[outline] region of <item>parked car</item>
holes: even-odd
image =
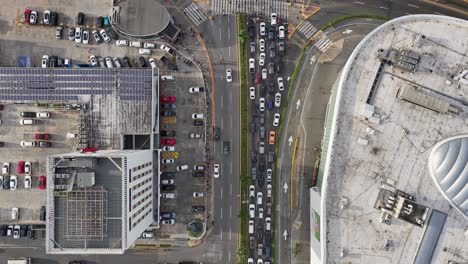
[[[32,24],[36,24],[37,22],[38,13],[35,11],[31,11],[30,18],[30,22],[28,23]]]
[[[200,198],[204,197],[204,193],[202,192],[193,192],[193,197],[196,198]]]
[[[13,175],[11,175],[10,178],[10,188],[8,189],[12,190],[16,190],[17,188],[17,176]]]
[[[45,221],[46,219],[46,206],[41,206],[40,213],[40,221]]]
[[[176,99],[176,97],[172,96],[162,96],[160,97],[161,101],[161,102],[165,102],[174,103]]]
[[[204,91],[204,87],[190,87],[189,89],[189,93],[197,93],[202,92]]]
[[[193,126],[203,126],[204,123],[203,120],[193,120],[192,123]]]
[[[51,12],[50,15],[50,25],[55,26],[57,26],[58,22],[58,13],[54,12]]]
[[[165,152],[170,151],[175,151],[175,147],[173,146],[163,146],[162,149],[162,151],[167,151]]]
[[[161,182],[161,184],[165,184],[165,185],[169,184],[173,184],[176,182],[172,179],[162,179]]]
[[[192,212],[199,213],[203,213],[205,211],[205,207],[203,206],[192,206]]]
[[[274,130],[270,130],[269,133],[269,144],[271,145],[275,144],[276,136],[276,132]]]
[[[29,189],[32,187],[32,179],[30,175],[26,175],[28,176],[25,176],[24,181],[24,188]]]
[[[44,190],[46,187],[46,176],[40,176],[39,179],[39,189]]]
[[[192,119],[203,119],[204,117],[204,115],[200,113],[195,113],[193,114],[192,115]]]
[[[57,27],[55,33],[56,39],[62,39],[62,35],[63,29],[62,27]]]
[[[161,131],[160,134],[162,137],[175,137],[176,135],[176,131],[172,130],[168,131]]]
[[[102,43],[103,41],[99,34],[97,30],[92,30],[92,32],[91,32],[93,36],[95,42],[98,43]]]
[[[166,213],[161,212],[160,217],[160,219],[172,219],[176,217],[176,213],[172,212]]]
[[[175,163],[175,160],[173,159],[161,159],[161,163],[164,164],[171,164]]]
[[[68,29],[68,39],[74,41],[75,39],[75,28],[71,27]]]
[[[45,10],[44,12],[43,23],[47,25],[51,24],[50,23],[50,17],[51,11],[49,10]]]
[[[161,111],[161,116],[166,117],[171,117],[176,116],[176,112],[174,111],[168,110],[164,110],[166,111]]]
[[[175,145],[176,141],[175,139],[169,138],[167,139],[161,139],[161,145],[167,145],[171,146]]]
[[[80,12],[79,12],[77,16],[76,23],[76,24],[80,26],[84,25],[84,21],[85,17],[84,13]]]
[[[24,173],[25,169],[25,162],[23,161],[19,161],[18,164],[17,169],[17,173],[22,174]]]
[[[175,53],[175,51],[169,47],[163,44],[160,46],[160,49],[166,52],[171,55],[174,55]]]
[[[6,175],[4,176],[3,177],[3,189],[8,190],[9,190],[10,186],[10,176]]]
[[[129,44],[130,47],[141,48],[142,46],[142,42],[136,41],[130,41]]]
[[[188,165],[180,165],[176,167],[177,172],[178,171],[181,171],[188,170]]]
[[[13,208],[12,209],[12,213],[11,217],[12,215],[12,220],[18,220],[19,216],[19,208],[15,207]]]
[[[139,54],[142,55],[149,55],[153,52],[152,51],[151,49],[146,49],[142,48],[140,49],[139,50]]]
[[[85,44],[89,44],[89,31],[87,30],[83,30],[82,37],[82,43]]]
[[[99,28],[103,28],[104,26],[104,18],[102,16],[98,16],[100,17],[97,17],[96,22],[96,27]]]
[[[221,129],[219,127],[215,127],[213,132],[214,140],[216,140],[216,141],[221,139]]]
[[[20,144],[23,147],[36,147],[36,142],[34,141],[21,141]]]
[[[170,199],[174,199],[176,198],[176,194],[174,193],[161,193],[161,198]]]
[[[162,185],[161,188],[162,191],[174,191],[176,188],[176,186],[174,185]]]
[[[19,239],[20,237],[20,225],[15,225],[13,229],[13,238],[15,239]]]
[[[190,133],[189,138],[194,139],[203,139],[205,137],[204,134],[198,133]]]
[[[154,58],[150,58],[149,61],[151,68],[153,68],[153,69],[157,68],[157,66],[156,62]]]
[[[145,59],[142,55],[141,57],[140,55],[139,60],[140,67],[144,67],[143,68],[147,67],[147,64]]]
[[[117,33],[110,27],[108,27],[105,29],[109,37],[115,40],[119,39],[119,37]]]
[[[41,148],[47,148],[51,147],[51,143],[50,142],[42,141],[38,141],[40,142],[36,142],[36,145]]]
[[[155,48],[155,44],[153,43],[149,43],[145,42],[144,44],[143,42],[143,48],[152,49],[150,48]]]
[[[205,167],[204,165],[194,165],[193,170],[196,171],[204,171]]]
[[[2,169],[2,173],[5,174],[9,174],[10,170],[10,164],[9,162],[5,162],[3,165]]]
[[[155,235],[151,232],[143,232],[141,237],[144,238],[153,238],[154,236]]]
[[[23,125],[32,125],[36,124],[35,120],[33,119],[20,119],[20,124]]]
[[[101,29],[99,32],[102,37],[103,38],[105,42],[110,42],[111,40],[111,39],[107,34],[105,29]]]
[[[117,40],[116,43],[117,46],[129,46],[129,41],[127,40]]]
[[[23,22],[28,23],[30,23],[30,20],[31,10],[27,9],[25,9],[23,15]]]

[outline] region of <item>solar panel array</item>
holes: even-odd
[[[79,96],[86,95],[110,95],[115,91],[116,87],[120,87],[120,99],[132,101],[146,101],[151,100],[152,82],[152,69],[124,69],[82,68],[75,69],[65,68],[0,68],[0,100],[15,101],[79,101]]]
[[[152,69],[122,69],[120,72],[119,79],[120,99],[130,101],[150,101],[152,92]]]

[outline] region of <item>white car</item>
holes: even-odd
[[[279,26],[279,31],[278,38],[282,40],[283,39],[285,38],[285,27],[283,26]]]
[[[31,188],[32,184],[32,180],[31,176],[27,175],[29,176],[25,176],[24,181],[24,188],[29,189]]]
[[[260,154],[264,154],[265,150],[265,144],[262,140],[260,143],[259,141],[259,152]]]
[[[161,162],[163,164],[171,164],[175,163],[175,160],[173,159],[162,159]]]
[[[263,219],[264,211],[264,209],[260,207],[259,209],[258,207],[258,217],[259,219]]]
[[[219,178],[220,174],[220,165],[218,164],[214,164],[214,178]]]
[[[129,44],[130,47],[140,48],[142,47],[142,43],[138,41],[130,41]]]
[[[30,141],[21,141],[20,144],[22,147],[34,147],[36,146],[36,142]]]
[[[153,52],[152,51],[151,49],[147,49],[141,48],[143,49],[139,49],[139,54],[142,55],[149,55]]]
[[[189,89],[189,93],[197,93],[202,92],[204,91],[203,87],[190,87]]]
[[[254,198],[255,198],[255,187],[254,185],[250,185],[249,188],[249,197]]]
[[[227,69],[226,72],[226,80],[228,83],[232,82],[232,71],[231,69]]]
[[[271,25],[273,26],[277,25],[277,15],[276,13],[272,13],[271,16]]]
[[[143,232],[141,237],[144,238],[153,238],[154,236],[152,232]]]
[[[281,93],[276,93],[275,96],[275,107],[279,108],[281,104]]]
[[[266,230],[269,231],[271,230],[271,217],[266,217],[265,221],[266,225]]]
[[[284,90],[284,85],[283,78],[281,77],[279,77],[277,78],[278,88],[281,92],[282,91]]]
[[[253,218],[251,219],[255,218],[255,206],[254,204],[250,204],[249,207],[249,218]]]
[[[12,220],[17,220],[19,217],[19,208],[14,207],[13,209],[12,207]]]
[[[49,56],[47,55],[43,55],[41,63],[41,67],[43,68],[47,68],[49,63]]]
[[[264,39],[260,39],[259,42],[259,48],[261,52],[264,52],[265,50],[265,41]]]
[[[90,59],[90,61],[91,65],[96,66],[97,66],[97,62],[98,64],[96,57],[93,55],[91,55],[89,59]]]
[[[14,227],[13,234],[13,238],[15,239],[19,239],[20,237],[20,225],[15,225]]]
[[[27,161],[26,160],[24,167],[25,175],[31,175],[32,171],[32,166],[31,162]]]
[[[271,184],[267,184],[267,198],[271,198],[272,196],[272,185]]]
[[[160,46],[161,51],[162,50],[163,50],[169,54],[172,55],[176,52],[175,51],[169,47],[163,44]]]
[[[161,193],[161,198],[168,199],[174,199],[176,198],[176,194],[174,193]]]
[[[89,42],[89,31],[87,30],[83,30],[82,36],[82,40],[83,44],[88,44]]]
[[[50,118],[50,113],[48,112],[37,112],[36,115],[37,118]]]
[[[262,76],[262,80],[266,80],[267,78],[267,69],[262,69],[261,76]]]
[[[107,32],[103,29],[102,28],[99,32],[100,34],[103,38],[105,42],[110,42],[111,40],[111,39],[107,34]]]
[[[155,48],[155,44],[153,43],[144,43],[143,46],[145,48]]]
[[[157,68],[156,62],[155,62],[154,58],[150,58],[149,61],[149,62],[151,66],[152,69]]]
[[[0,175],[0,190],[4,189],[3,188],[3,176]]]
[[[32,125],[36,124],[36,121],[32,119],[20,119],[20,124],[23,125]]]
[[[122,66],[118,57],[115,57],[112,59],[117,68],[121,68]]]
[[[44,18],[43,20],[44,24],[48,25],[49,23],[50,25],[50,17],[51,11],[49,10],[45,10],[44,13]]]
[[[265,111],[265,99],[266,98],[262,97],[260,98],[259,99],[259,109],[261,112]]]
[[[200,113],[195,113],[193,114],[192,115],[192,119],[203,119],[204,117],[204,115]]]
[[[257,192],[257,205],[262,205],[263,203],[263,193],[261,192]]]
[[[254,234],[254,222],[253,220],[249,220],[249,234]],[[252,262],[253,264],[253,259]]]
[[[267,169],[267,181],[269,184],[272,180],[272,169]]]
[[[254,58],[250,58],[249,61],[249,71],[250,73],[254,73],[255,69],[255,60]]]
[[[246,264],[254,264],[254,262],[253,258],[248,258],[248,263]]]
[[[250,87],[249,90],[250,99],[253,100],[255,99],[255,89],[254,87]]]
[[[30,24],[36,24],[37,22],[38,13],[35,11],[31,11],[30,20]]]
[[[260,25],[260,34],[261,36],[265,36],[266,34],[266,24],[265,22],[261,22]]]
[[[196,198],[200,198],[204,197],[204,193],[202,192],[193,192],[193,197]]]
[[[10,170],[10,164],[9,162],[5,162],[3,165],[2,169],[2,173],[5,174],[9,174]]]
[[[16,190],[17,188],[17,176],[13,175],[11,175],[10,178],[10,190]]]
[[[277,127],[279,125],[280,119],[280,115],[279,113],[275,113],[273,122],[273,126]]]
[[[168,219],[164,220],[161,220],[161,224],[166,225],[171,225],[175,224],[175,220],[173,219]]]
[[[257,264],[263,264],[263,262],[264,264],[263,259],[259,258],[258,260],[257,258]]]
[[[75,42],[77,43],[81,43],[82,32],[80,27],[77,27],[75,30]]]
[[[179,165],[181,166],[177,166],[176,169],[177,171],[181,171],[188,170],[189,166],[187,165]]]
[[[266,65],[265,64],[265,62],[266,54],[264,53],[260,53],[259,65],[262,66]]]
[[[161,179],[161,184],[162,184],[169,185],[167,184],[171,185],[175,183],[174,179],[163,179],[162,181]]]
[[[117,40],[116,43],[117,46],[127,46],[129,45],[129,41],[127,40]]]
[[[167,151],[165,152],[170,151],[175,151],[175,146],[164,146],[163,148],[162,146],[162,151]]]

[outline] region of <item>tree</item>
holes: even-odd
[[[239,212],[238,216],[240,219],[244,219],[244,220],[248,219],[248,213],[246,209],[247,208],[241,207],[240,211]]]
[[[247,41],[249,37],[247,32],[244,28],[243,30],[241,30],[238,36],[239,36],[240,41],[242,45]]]
[[[295,258],[300,252],[301,248],[301,247],[299,243],[295,242],[293,252]]]
[[[237,251],[237,263],[247,263],[248,254],[247,249],[245,245],[245,243],[241,243],[241,244]]]
[[[240,180],[242,186],[249,184],[250,180],[250,177],[247,175],[241,175]]]

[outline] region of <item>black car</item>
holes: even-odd
[[[252,152],[251,155],[251,161],[253,164],[257,163],[257,154],[254,152]]]
[[[259,162],[259,171],[263,172],[265,169],[265,164],[262,158],[262,161]]]
[[[219,127],[215,127],[214,130],[214,138],[215,140],[219,140],[221,137],[221,129]]]
[[[257,238],[259,242],[263,240],[263,226],[259,224],[257,228]]]
[[[252,167],[251,170],[251,174],[252,180],[254,180],[255,182],[257,175],[257,169],[256,167]]]
[[[275,84],[274,83],[270,83],[269,86],[269,94],[274,94],[275,92]],[[278,65],[278,64],[279,63],[275,64]]]
[[[7,234],[7,230],[8,226],[6,225],[1,225],[0,230],[0,236],[6,236]]]
[[[162,172],[161,175],[161,177],[174,177],[176,176],[176,172]]]
[[[162,185],[161,190],[164,191],[174,191],[176,188],[176,186],[174,185]]]
[[[174,213],[165,213],[161,212],[160,217],[160,219],[171,219],[175,218],[176,214]]]
[[[280,56],[284,55],[285,51],[285,45],[284,41],[279,41],[278,46],[278,53]]]
[[[161,136],[166,137],[174,137],[176,136],[176,132],[173,130],[169,130],[171,131],[161,131],[160,134]]]
[[[160,59],[164,64],[167,68],[168,70],[175,71],[178,69],[177,66],[164,56],[163,55]]]
[[[40,219],[41,221],[45,221],[46,219],[46,206],[42,206],[40,210]]]
[[[51,12],[50,15],[50,25],[55,26],[57,26],[58,22],[58,13],[54,12]]]
[[[205,177],[205,173],[200,171],[196,171],[192,173],[192,176],[195,177]]]
[[[203,126],[203,121],[199,120],[193,120],[192,122],[193,126]]]
[[[203,206],[192,206],[192,212],[201,213],[203,213],[205,211],[205,207]]]
[[[162,108],[165,109],[176,109],[176,104],[166,103],[168,104],[162,104]]]
[[[123,57],[122,60],[123,67],[131,67],[128,57]]]
[[[22,237],[26,237],[27,235],[28,230],[28,226],[26,225],[21,225],[20,228],[20,236]]]
[[[96,21],[96,27],[99,28],[103,28],[104,26],[104,18],[101,16],[97,18]]]
[[[107,33],[109,36],[110,37],[115,40],[118,40],[119,38],[118,34],[111,28],[107,28],[105,29]]]
[[[84,21],[85,17],[84,13],[80,12],[79,12],[77,16],[76,23],[76,24],[80,26],[84,25]]]
[[[263,174],[259,174],[257,179],[258,185],[259,187],[263,187],[265,182],[265,178]]]
[[[255,132],[256,126],[255,122],[251,122],[250,125],[250,133],[253,135]]]
[[[271,258],[271,247],[267,245],[265,247],[265,254],[266,258]]]
[[[252,25],[251,24],[248,28],[249,37],[252,39],[255,38],[255,27]]]
[[[266,89],[265,85],[260,85],[259,88],[259,92],[262,97],[265,97],[266,93]]]
[[[21,112],[20,116],[22,117],[35,118],[36,116],[36,112]]]
[[[145,59],[142,55],[141,57],[140,55],[139,60],[140,67],[148,67]]]
[[[64,65],[64,59],[60,58],[58,58],[57,63],[57,67],[63,67]]]
[[[49,67],[56,67],[57,65],[57,57],[55,56],[50,56],[49,59]]]
[[[9,190],[10,188],[10,176],[3,176],[3,189],[5,190]]]
[[[50,142],[42,141],[38,141],[40,142],[36,142],[36,145],[41,148],[47,148],[51,147],[51,143]]]
[[[268,39],[270,40],[274,40],[275,38],[275,28],[273,27],[269,27],[268,32]]]
[[[252,251],[255,247],[255,235],[254,237],[253,235],[249,237],[249,242],[250,248]]]
[[[161,116],[165,117],[169,117],[176,116],[176,112],[175,111],[165,110],[166,111],[161,111]]]

